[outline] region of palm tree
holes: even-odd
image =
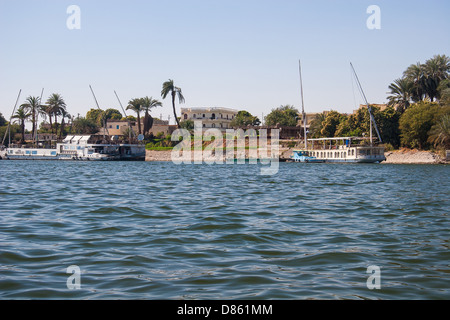
[[[172,103],[174,116],[178,126],[178,128],[181,128],[179,120],[176,113],[175,102],[175,98],[178,97],[179,101],[180,104],[185,102],[184,95],[183,97],[181,88],[177,87],[174,86],[174,81],[169,79],[169,80],[163,83],[163,88],[161,92],[161,95],[164,100],[170,92],[171,96],[172,94]]]
[[[153,119],[151,115],[149,113],[152,108],[161,107],[162,103],[159,101],[151,97],[145,96],[147,97],[142,98],[142,108],[144,112],[145,110],[144,123],[144,134],[147,134],[153,126]]]
[[[425,70],[424,65],[419,63],[410,65],[404,73],[404,77],[413,83],[413,86],[411,94],[411,98],[414,102],[418,102],[422,101],[426,92],[426,81]]]
[[[66,109],[61,109],[61,115],[62,117],[60,131],[59,138],[62,139],[62,136],[64,132],[65,126],[65,119],[67,118],[69,120],[71,119],[71,115],[68,113]]]
[[[438,89],[440,82],[448,78],[450,69],[450,58],[444,55],[437,55],[432,58],[426,61],[424,67],[424,71],[426,79],[426,85],[427,93],[432,102],[435,98],[439,98],[439,91]]]
[[[440,145],[446,148],[450,147],[450,115],[447,114],[442,117],[431,129],[429,133],[429,137],[428,140],[429,142],[434,144],[435,147]]]
[[[38,132],[36,132],[38,117],[40,106],[41,108],[40,101],[40,97],[36,97],[30,96],[26,99],[26,103],[22,104],[23,107],[27,109],[30,113],[30,114],[32,121],[32,134],[33,136]]]
[[[127,110],[132,110],[137,113],[138,132],[140,134],[142,133],[141,128],[140,113],[143,109],[142,107],[143,103],[143,99],[141,98],[136,98],[129,101],[129,105],[127,106]]]
[[[389,85],[390,93],[391,95],[387,97],[389,101],[388,106],[397,106],[401,112],[404,112],[410,105],[411,98],[413,94],[414,87],[414,83],[409,79],[404,77],[404,78],[397,79]]]
[[[25,121],[29,118],[31,114],[27,109],[28,108],[22,105],[23,106],[20,106],[16,112],[16,114],[11,118],[15,119],[19,119],[18,120],[21,130],[21,139],[20,143],[22,144],[25,143]]]
[[[57,119],[58,115],[62,115],[63,109],[65,112],[66,108],[66,104],[64,100],[60,94],[53,93],[48,99],[46,103],[47,103],[48,107],[47,109],[47,113],[49,116],[50,120],[50,124],[52,128],[52,132],[53,134],[53,129],[51,121],[51,115],[53,115],[55,120],[56,134],[58,129]]]

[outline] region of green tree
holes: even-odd
[[[262,123],[261,122],[258,117],[254,116],[247,111],[239,111],[232,121],[231,120],[230,126],[235,128],[251,126],[258,126]]]
[[[131,100],[130,99],[128,106],[127,105],[127,110],[131,110],[135,112],[136,112],[137,118],[138,130],[138,134],[140,134],[142,133],[141,126],[141,119],[140,114],[143,110],[142,105],[143,105],[143,101],[142,98],[136,98]]]
[[[436,147],[442,147],[448,149],[450,148],[450,112],[447,112],[447,114],[443,115],[431,129],[429,132],[428,142],[432,143]]]
[[[414,87],[414,82],[407,78],[396,79],[393,83],[389,85],[390,93],[392,95],[388,96],[388,106],[397,106],[400,111],[403,112],[410,106],[410,102],[412,98]]]
[[[299,111],[291,105],[286,105],[272,110],[265,118],[265,124],[268,126],[290,126],[292,127],[297,126],[299,118]]]
[[[23,106],[20,106],[12,118],[15,119],[17,119],[21,130],[21,138],[20,142],[21,144],[25,143],[25,124],[26,120],[30,117],[31,114],[26,107],[22,105]]]
[[[182,92],[181,88],[177,87],[174,85],[174,81],[169,79],[169,80],[163,83],[163,87],[161,93],[162,98],[165,99],[170,93],[172,97],[172,104],[174,116],[178,126],[178,128],[181,128],[180,123],[180,121],[177,115],[175,105],[175,100],[177,96],[180,104],[185,103],[185,99],[182,93]]]
[[[30,96],[26,99],[26,103],[25,103],[21,105],[29,111],[32,123],[32,134],[34,135],[36,132],[38,118],[38,114],[40,113],[41,104],[40,103],[40,97],[36,97]]]
[[[411,98],[414,102],[418,102],[423,100],[426,93],[425,91],[426,83],[426,79],[424,70],[424,66],[418,62],[418,63],[410,65],[405,71],[403,75],[406,80],[413,83],[411,93]]]
[[[104,123],[102,121],[102,115],[104,112],[105,111],[100,109],[96,108],[98,109],[90,109],[86,114],[85,118],[94,123],[99,127],[103,127],[104,125]]]
[[[314,138],[321,138],[321,131],[323,127],[323,122],[325,121],[326,115],[325,113],[320,113],[316,115],[316,116],[311,122],[309,128],[309,137]]]
[[[413,101],[418,102],[423,101],[426,96],[432,101],[440,99],[439,87],[441,82],[449,78],[450,68],[450,58],[444,55],[436,55],[432,58],[427,60],[424,64],[418,63],[410,65],[404,73],[404,78],[413,83],[413,87],[411,97]]]
[[[193,130],[195,125],[194,126],[194,122],[191,120],[185,120],[180,122],[180,127],[187,130]]]
[[[441,108],[437,103],[427,102],[420,102],[413,105],[400,117],[399,126],[401,134],[401,145],[405,147],[423,149],[427,149],[430,145],[428,141],[428,133],[435,124]]]
[[[7,122],[3,115],[2,114],[1,112],[0,114],[0,127],[4,126],[8,123]]]
[[[84,117],[80,117],[75,119],[74,119],[72,123],[73,133],[82,135],[87,134],[93,134],[98,132],[99,128],[96,122]]]
[[[48,107],[49,116],[51,114],[54,116],[56,131],[56,134],[58,129],[57,117],[63,113],[63,111],[66,111],[66,104],[64,100],[60,94],[55,93],[51,94],[46,103]],[[52,129],[52,134],[53,132],[53,127]]]
[[[399,122],[401,114],[398,110],[397,112],[393,107],[389,107],[382,111],[376,111],[377,117],[376,117],[377,124],[383,143],[390,144],[395,148],[398,148],[400,145],[400,135]]]
[[[66,109],[61,109],[61,124],[59,138],[62,139],[64,132],[66,123],[65,121],[66,119],[69,120],[72,118],[70,114],[68,113]]]
[[[151,129],[153,127],[153,123],[154,119],[153,118],[150,114],[150,110],[157,107],[161,107],[162,103],[152,97],[145,96],[147,97],[142,98],[142,108],[144,112],[145,110],[144,121],[144,134],[148,134],[148,133]]]
[[[327,115],[322,125],[321,134],[321,136],[326,137],[335,137],[336,134],[340,125],[340,124],[345,122],[347,117],[343,115],[336,111],[332,111],[327,114]]]

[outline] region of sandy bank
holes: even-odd
[[[408,151],[402,150],[397,150],[399,151],[385,152],[386,161],[382,162],[384,164],[435,164],[444,163],[440,156],[434,153],[428,151],[406,150]]]

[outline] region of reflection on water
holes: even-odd
[[[259,176],[260,167],[253,165],[175,165],[171,163],[100,163],[21,161],[0,161],[0,298],[77,299],[389,299],[446,299],[450,296],[449,205],[449,166],[354,165],[282,163],[278,174],[273,176]],[[367,267],[372,265],[381,267],[381,290],[367,289]],[[70,275],[65,272],[72,264],[80,267],[81,290],[68,290],[66,282]]]

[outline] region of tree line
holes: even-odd
[[[382,110],[377,106],[371,106],[372,111],[383,142],[387,147],[396,149],[401,147],[422,149],[439,148],[450,149],[450,58],[444,55],[437,55],[423,63],[411,64],[404,72],[402,77],[395,80],[389,86],[388,106]],[[350,115],[333,111],[318,113],[310,124],[308,136],[314,138],[353,136],[370,136],[370,119],[368,107],[358,109],[355,113]],[[265,125],[296,126],[301,118],[299,111],[289,104],[272,110],[265,118]]]
[[[134,98],[129,101],[126,110],[130,110],[134,112],[137,117],[129,116],[125,117],[118,109],[110,108],[105,110],[99,109],[92,109],[87,112],[85,116],[76,116],[72,115],[68,112],[66,103],[60,93],[52,93],[44,103],[41,97],[35,96],[30,96],[26,98],[25,102],[20,105],[12,116],[10,126],[11,140],[24,145],[26,131],[25,127],[27,122],[31,122],[32,126],[31,133],[34,138],[37,133],[50,133],[55,135],[60,140],[68,134],[95,134],[105,126],[108,120],[127,120],[137,122],[138,130],[137,134],[147,134],[153,126],[154,118],[150,115],[151,110],[158,107],[162,107],[162,102],[152,97]],[[175,101],[177,97],[180,103],[184,103],[184,98],[181,88],[175,86],[174,81],[170,79],[163,83],[161,94],[162,100],[171,95],[172,101],[173,112],[178,125],[180,128],[180,121],[176,113]],[[9,139],[7,129],[9,123],[0,112],[0,135]],[[40,117],[43,119],[38,129],[38,125]]]

